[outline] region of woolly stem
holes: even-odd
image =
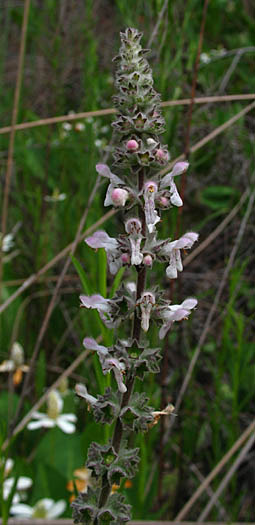
[[[116,453],[118,453],[120,448],[123,435],[123,425],[119,416],[116,421],[115,427],[112,439],[112,445]],[[107,477],[107,472],[102,477],[102,485],[99,500],[99,508],[102,508],[106,503],[111,491],[111,485]],[[136,301],[139,300],[145,288],[146,276],[146,268],[141,266],[138,271],[136,290]],[[127,390],[123,395],[120,410],[127,406],[132,393],[135,380],[135,374],[132,374],[127,380],[126,384]],[[133,323],[132,338],[138,342],[140,338],[141,322],[135,309],[134,323]],[[139,214],[142,224],[142,230],[144,234],[146,229],[145,218],[142,207],[139,207]],[[142,169],[138,176],[138,184],[139,190],[143,187],[144,179],[144,173]],[[98,521],[97,518],[93,521],[94,525],[98,525]]]

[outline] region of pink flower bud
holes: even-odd
[[[164,207],[169,206],[169,199],[167,199],[167,197],[162,196],[161,198],[160,196],[159,203]]]
[[[148,254],[144,256],[143,261],[144,265],[150,267],[152,267],[153,260],[151,256],[151,255]]]
[[[156,158],[159,160],[168,160],[168,152],[163,150],[164,149],[159,148],[156,152]]]
[[[129,151],[133,152],[138,150],[139,148],[138,142],[136,140],[132,139],[128,141],[126,145],[128,151]]]
[[[124,189],[119,188],[115,188],[112,193],[111,195],[112,203],[116,206],[124,206],[128,198],[128,191],[127,191]]]
[[[123,253],[121,256],[122,263],[125,264],[130,264],[130,255],[127,253]]]

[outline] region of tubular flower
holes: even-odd
[[[97,401],[97,398],[89,394],[85,385],[83,384],[79,383],[75,385],[75,391],[78,396],[86,400],[87,403],[89,407],[93,406]]]
[[[126,392],[126,387],[123,381],[123,374],[125,370],[125,364],[113,357],[107,348],[103,346],[98,344],[95,339],[91,338],[84,338],[83,345],[88,349],[95,350],[98,354],[102,368],[103,373],[105,374],[112,370],[115,376],[116,381],[118,386],[118,390],[122,393]],[[82,396],[85,397],[86,393]]]
[[[125,185],[124,181],[117,176],[118,175],[113,174],[107,165],[103,164],[97,164],[96,167],[97,172],[102,176],[107,178],[110,179],[110,183],[108,187],[104,203],[104,206],[115,205],[115,203],[112,197],[112,195],[115,189],[121,187],[125,186]],[[125,191],[125,193],[122,193],[121,198],[122,203],[123,207],[128,197],[128,191],[124,189],[122,192]],[[116,204],[119,205],[121,204]]]
[[[140,251],[141,243],[143,237],[141,233],[142,227],[141,221],[139,219],[133,218],[128,220],[125,224],[125,228],[127,233],[129,234],[129,238],[131,250],[131,264],[134,265],[139,265],[142,263],[143,259],[143,255]]]
[[[92,248],[96,249],[100,248],[104,248],[106,252],[107,256],[108,263],[110,271],[113,275],[116,274],[120,267],[122,266],[123,262],[119,248],[119,244],[117,240],[108,236],[107,232],[101,231],[96,231],[92,236],[85,239],[86,244]]]
[[[180,321],[184,319],[187,319],[191,312],[191,310],[195,308],[197,304],[197,299],[193,298],[189,298],[185,300],[179,305],[170,305],[159,307],[157,311],[157,316],[162,319],[163,323],[160,329],[159,334],[159,339],[163,339],[170,328],[175,321]]]
[[[116,300],[106,299],[99,294],[95,294],[91,296],[80,295],[80,299],[81,303],[81,307],[89,308],[93,309],[97,309],[101,318],[105,325],[111,328],[118,324],[121,321],[118,317],[119,308]]]
[[[157,213],[155,209],[155,195],[157,194],[158,188],[157,184],[153,181],[145,182],[143,194],[144,195],[145,207],[144,206],[146,224],[149,232],[150,233],[154,232],[155,226],[160,220],[160,218]]]
[[[142,329],[146,332],[148,331],[149,327],[150,318],[152,309],[155,304],[155,296],[153,293],[149,292],[144,292],[142,295],[140,301],[139,299],[139,303],[141,310],[141,325]]]
[[[178,207],[182,206],[183,204],[181,197],[180,197],[176,186],[173,179],[174,177],[183,173],[188,169],[189,163],[187,162],[178,162],[178,163],[174,165],[173,170],[163,177],[163,178],[160,183],[160,189],[163,189],[169,187],[170,195],[170,200],[172,204]]]
[[[124,207],[128,198],[129,195],[127,190],[119,188],[115,188],[112,193],[111,196],[111,198],[113,205],[118,206]]]
[[[163,256],[169,257],[169,265],[166,270],[166,274],[168,278],[173,279],[177,278],[177,271],[182,271],[183,267],[181,257],[181,249],[190,249],[194,243],[198,238],[198,234],[193,232],[188,232],[178,239],[178,240],[170,242],[162,247],[160,254],[165,255]]]

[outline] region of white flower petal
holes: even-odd
[[[179,194],[176,186],[174,182],[172,180],[170,183],[170,194],[171,192],[170,200],[172,204],[178,207],[181,207],[183,204],[183,202]]]
[[[52,506],[48,511],[48,519],[53,519],[59,517],[65,511],[66,507],[66,502],[63,500],[59,500],[59,501],[53,504]]]
[[[50,498],[43,498],[37,502],[35,506],[39,505],[44,507],[44,508],[47,512],[47,514],[49,510],[50,512],[51,507],[54,506],[54,500]]]
[[[18,479],[18,481],[16,487],[17,490],[26,490],[32,486],[33,482],[34,481],[30,478],[25,476],[20,476]]]
[[[86,400],[88,404],[92,405],[96,403],[98,399],[88,393],[86,386],[83,384],[80,383],[75,385],[75,391],[78,396],[81,397]]]
[[[56,421],[47,417],[44,418],[46,419],[42,419],[38,421],[32,421],[27,425],[27,429],[32,430],[40,428],[51,428],[55,426],[56,425]]]
[[[35,411],[34,413],[33,411],[33,415],[32,413],[31,419],[44,419],[46,415],[44,414],[46,413],[40,413],[42,412]]]
[[[123,381],[122,374],[119,369],[114,367],[113,370],[118,387],[118,389],[121,393],[125,393],[127,391],[127,387],[125,385]]]
[[[28,518],[32,517],[33,513],[33,509],[32,507],[25,504],[19,503],[20,504],[16,504],[12,505],[10,509],[11,513],[17,517],[24,518]]]
[[[197,299],[193,298],[189,298],[185,300],[184,300],[181,305],[182,308],[187,309],[192,309],[196,307],[198,302]]]
[[[77,422],[77,416],[75,414],[71,413],[65,413],[60,416],[59,417],[66,420],[66,421],[73,422]]]
[[[4,360],[0,366],[0,372],[10,372],[14,370],[15,369],[15,365],[13,361],[11,360]]]
[[[108,348],[104,347],[103,345],[99,345],[94,338],[86,337],[83,341],[83,345],[88,349],[97,351],[99,354],[106,355],[108,354]]]
[[[62,417],[64,416],[60,416],[57,420],[57,426],[65,433],[70,434],[75,432],[76,428],[74,424],[67,421]]]
[[[8,474],[12,469],[14,465],[14,460],[10,458],[8,458],[5,463],[4,477],[5,476],[9,475]]]

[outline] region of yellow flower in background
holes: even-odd
[[[70,480],[67,484],[67,487],[66,487],[68,491],[73,493],[70,498],[70,502],[74,500],[76,496],[75,493],[75,489],[79,492],[83,493],[87,493],[88,487],[92,486],[92,482],[91,477],[92,471],[89,469],[85,467],[77,469],[76,469],[73,474],[74,474],[74,480]]]
[[[22,346],[18,342],[14,342],[13,347],[12,345],[10,359],[2,362],[0,366],[0,372],[13,372],[13,382],[14,386],[18,386],[22,381],[23,373],[28,371],[29,367],[24,364],[24,351]]]

